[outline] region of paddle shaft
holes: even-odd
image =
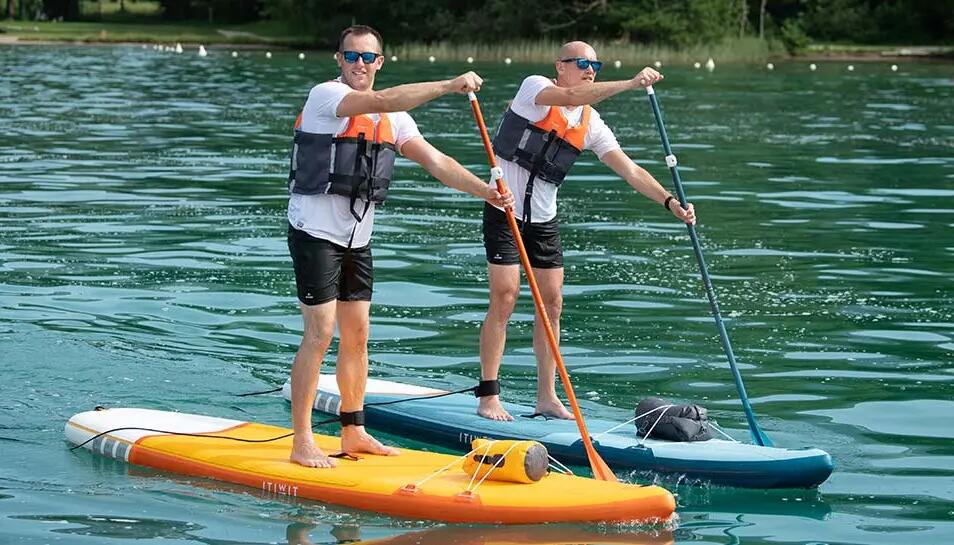
[[[543,302],[515,216],[511,208],[506,208],[505,213],[519,253],[520,260],[525,272],[539,318],[545,329],[551,354],[556,362],[559,374],[574,415],[595,477],[602,480],[618,480],[596,451],[593,445],[576,398],[565,364],[560,353],[558,343]],[[496,163],[495,156],[476,95],[469,92],[470,104],[481,135],[483,143],[491,168],[492,176],[496,184],[498,192],[503,193],[507,191],[499,168]]]
[[[741,374],[738,368],[727,332],[723,322],[718,304],[694,225],[687,223],[687,227],[708,299],[710,304],[723,348],[727,358],[749,427],[752,436],[755,442],[762,446],[773,446],[772,442],[759,427],[753,410],[747,396]],[[666,157],[666,162],[672,176],[680,206],[687,209],[687,201],[679,173],[675,156],[672,152],[659,105],[653,87],[649,86],[646,88]]]

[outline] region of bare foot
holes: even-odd
[[[321,449],[317,447],[311,438],[300,441],[296,438],[293,442],[293,447],[290,456],[290,461],[306,467],[323,468],[331,468],[336,466],[335,461],[325,455]]]
[[[341,451],[348,454],[365,453],[379,455],[392,456],[399,455],[399,450],[385,446],[378,441],[366,432],[364,426],[348,426],[341,429]]]
[[[479,402],[477,412],[479,416],[492,420],[501,421],[512,421],[513,417],[506,411],[499,400],[499,396],[495,395],[493,396],[486,396],[479,398]]]
[[[564,419],[571,420],[575,418],[573,414],[565,408],[563,404],[558,400],[550,400],[544,401],[538,400],[536,405],[535,412],[543,415],[549,418]]]

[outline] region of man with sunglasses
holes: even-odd
[[[524,80],[504,116],[493,141],[497,161],[511,192],[517,196],[514,210],[537,282],[554,331],[559,338],[559,319],[562,311],[563,259],[558,227],[556,203],[557,189],[583,149],[589,149],[634,189],[665,208],[681,222],[696,223],[692,204],[686,209],[645,170],[635,164],[621,149],[614,135],[591,105],[625,91],[644,88],[662,79],[662,75],[648,66],[631,79],[598,83],[594,81],[602,65],[591,45],[577,41],[563,45],[555,64],[556,80],[533,74]],[[490,304],[480,335],[481,386],[477,414],[493,420],[513,420],[500,402],[498,374],[505,345],[507,328],[520,288],[519,257],[504,212],[488,203],[483,212],[483,231],[490,289]],[[549,350],[545,329],[536,315],[533,339],[538,373],[536,415],[567,419],[574,418],[557,397],[555,386],[555,361]]]
[[[341,452],[395,455],[397,451],[382,444],[365,432],[363,406],[368,367],[367,349],[372,281],[371,235],[376,204],[386,199],[397,152],[415,162],[448,187],[470,193],[496,206],[511,207],[514,199],[508,192],[503,195],[426,142],[406,111],[451,92],[464,93],[480,90],[482,79],[471,71],[452,80],[406,84],[378,91],[373,89],[375,75],[383,65],[382,40],[377,31],[365,26],[351,26],[341,33],[336,59],[340,70],[339,78],[314,86],[297,120],[289,180],[288,241],[304,325],[303,337],[291,371],[292,418],[294,434],[290,461],[309,467],[333,467],[336,463],[317,447],[312,436],[311,417],[320,366],[338,324],[339,340],[336,374],[341,398]]]

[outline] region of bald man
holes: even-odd
[[[577,40],[563,45],[555,62],[556,79],[533,74],[524,80],[499,126],[493,141],[493,147],[505,181],[516,200],[514,210],[552,328],[559,338],[564,272],[556,205],[557,191],[578,155],[584,150],[590,150],[635,190],[662,206],[680,222],[695,224],[694,208],[690,203],[687,210],[645,170],[634,163],[621,149],[614,135],[591,105],[625,91],[644,88],[661,80],[663,76],[651,68],[645,68],[631,79],[596,83],[596,77],[602,65],[592,47]],[[478,415],[494,420],[513,420],[500,403],[498,375],[506,339],[508,321],[514,309],[520,286],[519,257],[504,211],[487,203],[483,213],[483,232],[490,288],[490,304],[480,335],[481,382],[477,392],[479,398]],[[538,416],[567,419],[574,418],[557,397],[555,387],[555,361],[550,351],[545,331],[539,315],[535,318],[533,341],[538,373],[536,412]]]

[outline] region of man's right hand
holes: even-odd
[[[483,198],[492,205],[499,208],[512,210],[515,202],[513,195],[505,186],[503,189],[503,193],[499,192],[493,185],[487,185],[487,191]]]
[[[465,94],[471,92],[478,92],[482,84],[482,78],[472,71],[470,71],[455,78],[447,82],[448,92],[453,92]]]
[[[631,81],[635,89],[645,88],[663,79],[663,75],[654,69],[649,67],[646,67],[638,73]]]

